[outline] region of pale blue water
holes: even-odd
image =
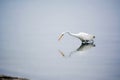
[[[119,6],[120,2],[118,0],[102,1],[101,0],[95,1],[56,1],[17,1],[11,0],[13,1],[0,1],[0,58],[0,74],[4,74],[6,75],[23,77],[27,78],[31,80],[119,80],[120,78],[120,71],[119,73],[120,65],[120,35],[120,13]],[[94,34],[96,36],[94,44],[85,45],[81,45],[81,41],[77,39],[66,34],[60,42],[58,40],[59,35],[64,31],[70,31],[74,33],[83,32]]]

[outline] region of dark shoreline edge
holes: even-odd
[[[3,75],[0,74],[0,80],[30,80],[26,78],[15,77],[11,76]]]

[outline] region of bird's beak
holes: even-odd
[[[61,34],[58,40],[59,41],[60,41],[64,34]]]

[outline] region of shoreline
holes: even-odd
[[[11,76],[3,75],[0,74],[0,80],[30,80],[26,78],[15,77]]]

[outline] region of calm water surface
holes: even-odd
[[[59,2],[51,1],[53,2],[48,1],[44,2],[45,1],[0,1],[0,40],[0,74],[4,74],[6,75],[23,77],[27,78],[31,80],[119,80],[120,78],[120,37],[120,12],[119,8],[120,8],[118,0],[111,0],[107,2],[99,0],[97,1],[93,1],[89,2],[83,1],[57,1]],[[70,36],[66,34],[61,41],[58,41],[58,36],[64,31],[70,31],[74,33],[83,32],[94,34],[96,37],[94,41],[94,44],[90,44],[82,45],[80,40]]]

